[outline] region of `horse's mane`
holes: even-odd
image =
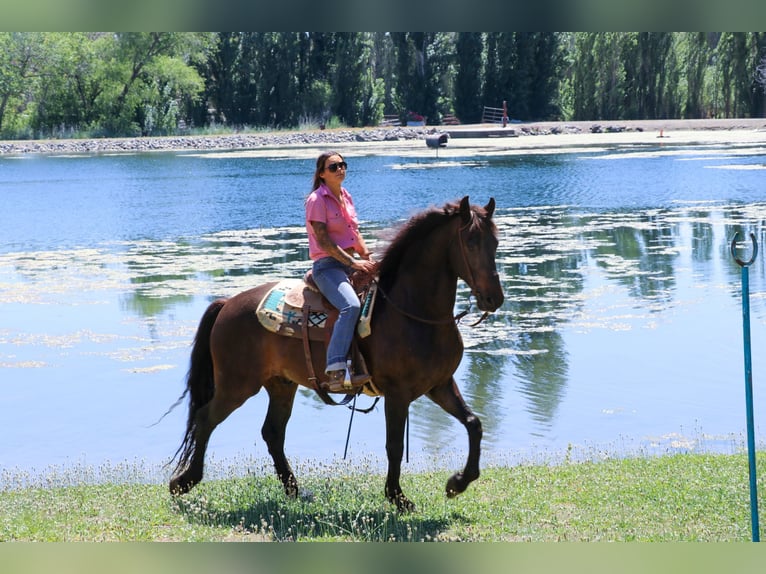
[[[409,248],[420,243],[435,229],[445,224],[454,217],[459,217],[460,209],[460,201],[448,203],[442,207],[432,207],[414,216],[398,228],[385,251],[379,263],[378,269],[379,279],[383,287],[386,288],[400,267]],[[471,227],[478,225],[479,218],[472,216]],[[472,215],[477,208],[472,207]]]

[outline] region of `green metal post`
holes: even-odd
[[[749,467],[750,495],[752,541],[759,542],[760,536],[756,472],[756,452],[755,448],[752,375],[750,328],[749,283],[749,272],[748,267],[754,262],[758,249],[755,235],[751,233],[751,238],[754,246],[754,250],[750,260],[746,262],[739,259],[735,253],[735,245],[738,234],[735,234],[731,244],[731,250],[736,262],[741,266],[743,328],[744,356],[746,404],[748,457]]]

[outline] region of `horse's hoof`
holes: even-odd
[[[293,481],[288,481],[284,486],[285,495],[289,499],[298,499],[301,495],[301,491],[298,486],[297,482]]]
[[[171,480],[169,484],[169,488],[170,494],[174,496],[178,496],[183,495],[189,492],[195,483],[191,481],[184,480],[183,476],[179,476]]]
[[[402,494],[397,495],[397,496],[389,498],[389,501],[396,506],[398,512],[403,513],[407,513],[414,512],[416,508],[415,504]]]
[[[446,494],[448,498],[454,498],[463,492],[464,492],[467,486],[467,482],[463,478],[463,473],[455,473],[448,481],[446,487]]]

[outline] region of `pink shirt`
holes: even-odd
[[[341,188],[341,193],[344,200],[345,209],[326,186],[323,184],[310,194],[305,203],[306,225],[309,241],[309,255],[313,261],[330,255],[321,248],[310,222],[314,221],[326,223],[329,236],[340,248],[346,250],[350,248],[358,252],[362,252],[359,236],[357,215],[351,196],[345,188]]]

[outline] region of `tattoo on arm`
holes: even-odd
[[[348,265],[352,265],[354,261],[353,257],[338,247],[329,236],[325,222],[311,221],[311,224],[317,239],[317,241],[322,249],[330,255]]]

